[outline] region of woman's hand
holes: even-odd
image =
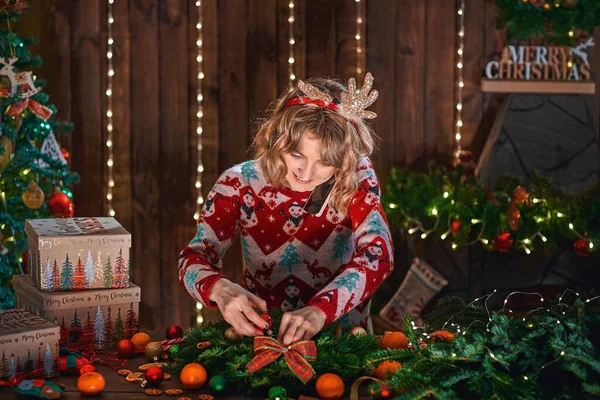
[[[278,339],[285,347],[302,340],[309,340],[322,329],[326,321],[326,316],[323,311],[316,307],[308,306],[295,311],[284,313],[282,319],[277,340]]]
[[[251,336],[263,335],[263,330],[256,328],[268,326],[268,322],[262,319],[253,307],[257,308],[262,312],[267,313],[267,302],[249,292],[237,284],[233,283],[227,279],[221,278],[213,285],[209,299],[217,304],[224,318],[240,335]]]

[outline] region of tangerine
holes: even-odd
[[[377,367],[376,372],[376,377],[382,380],[388,380],[390,375],[395,373],[402,365],[397,361],[392,361],[388,360],[383,362]]]
[[[148,334],[141,332],[134,334],[131,339],[135,346],[136,351],[141,352],[145,350],[146,345],[152,341],[152,340]]]
[[[199,389],[206,383],[207,379],[207,372],[204,367],[200,364],[196,363],[188,363],[182,370],[180,374],[180,380],[183,385],[186,389]]]
[[[94,396],[102,392],[105,387],[106,383],[104,377],[100,373],[96,372],[87,372],[81,375],[80,375],[77,381],[77,388],[83,395]]]
[[[383,349],[409,349],[409,343],[406,335],[402,332],[396,331],[398,332],[391,332],[387,333],[381,338],[380,347]]]
[[[316,388],[317,392],[322,399],[327,400],[336,400],[342,397],[344,393],[345,386],[343,381],[338,375],[331,373],[325,373],[318,378],[316,382]]]

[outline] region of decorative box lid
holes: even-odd
[[[12,309],[0,312],[0,337],[8,335],[15,335],[25,333],[29,333],[33,331],[45,330],[54,328],[59,331],[60,327],[48,321],[25,309]]]
[[[14,276],[13,285],[16,292],[26,296],[28,301],[45,311],[62,310],[77,308],[101,306],[125,303],[138,303],[141,299],[141,289],[136,285],[130,282],[129,288],[103,289],[93,289],[81,291],[72,291],[52,292],[40,291],[35,285],[31,277],[26,274]]]
[[[37,243],[37,250],[61,250],[74,249],[83,247],[87,248],[106,247],[131,247],[131,234],[124,228],[112,217],[84,217],[80,218],[56,219],[30,219],[26,220],[25,229],[28,239],[31,242]]]

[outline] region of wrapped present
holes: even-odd
[[[138,317],[141,294],[140,288],[131,282],[129,288],[111,289],[98,289],[81,292],[66,291],[62,292],[42,292],[34,284],[31,277],[26,275],[14,275],[13,283],[15,291],[15,300],[18,307],[29,310],[42,317],[57,324],[60,328],[60,346],[77,348],[81,350],[102,349],[111,349],[120,340],[124,338],[131,338],[138,330]]]
[[[26,220],[25,230],[28,238],[29,258],[29,271],[37,287],[44,291],[84,290],[102,288],[125,288],[129,286],[129,271],[131,236],[113,217],[90,218],[44,219]]]
[[[12,379],[18,376],[28,375],[51,378],[58,375],[57,363],[59,350],[60,327],[27,310],[21,309],[12,309],[0,312],[0,379]]]

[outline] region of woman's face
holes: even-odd
[[[335,171],[335,167],[326,165],[320,158],[320,151],[321,141],[313,136],[309,135],[305,135],[296,150],[289,153],[285,153],[283,158],[287,168],[287,173],[286,178],[292,190],[297,191],[311,191],[318,185],[325,182],[331,178]]]

